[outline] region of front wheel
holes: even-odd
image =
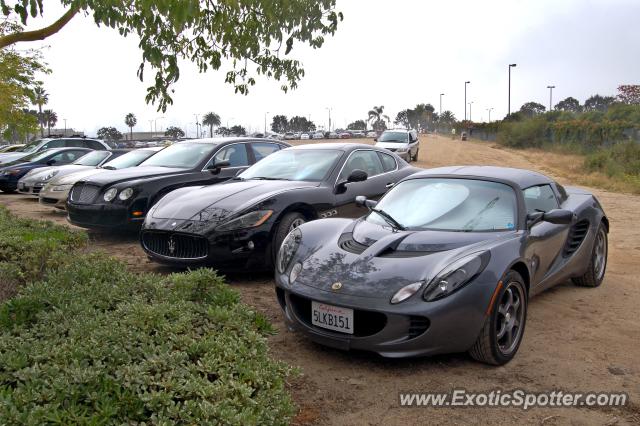
[[[604,224],[600,223],[597,231],[593,248],[587,269],[583,275],[572,279],[575,285],[585,287],[597,287],[601,285],[604,279],[607,264],[608,246],[608,241],[607,232]]]
[[[475,360],[492,365],[503,365],[510,361],[515,355],[523,338],[526,320],[528,302],[526,288],[520,274],[514,271],[510,271],[503,280],[503,284],[496,297],[490,313],[486,318],[485,323],[475,343],[469,352]]]
[[[272,256],[274,266],[275,264],[276,257],[282,243],[287,235],[293,230],[306,222],[305,216],[297,212],[291,212],[284,215],[280,221],[274,234]]]
[[[414,161],[418,161],[419,150],[420,149],[416,150],[415,156],[413,158]]]

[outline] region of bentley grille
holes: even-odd
[[[100,187],[93,185],[82,184],[74,186],[70,194],[70,200],[75,203],[84,204],[89,204],[93,202],[100,191]]]

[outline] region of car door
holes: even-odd
[[[392,173],[385,172],[378,151],[374,150],[361,149],[352,152],[345,162],[343,167],[337,178],[336,185],[346,181],[349,175],[356,169],[362,170],[367,173],[367,180],[360,182],[347,183],[342,190],[338,190],[335,196],[335,209],[338,216],[345,217],[358,217],[363,215],[364,211],[355,205],[355,196],[363,195],[370,199],[377,199],[385,193],[388,186],[394,185]]]
[[[251,158],[248,144],[244,143],[233,143],[235,144],[225,145],[216,152],[205,166],[202,172],[205,173],[205,180],[211,184],[227,180],[236,176],[241,171],[249,167]],[[218,172],[209,168],[220,161],[228,161],[230,165],[226,167],[222,167]]]
[[[548,277],[556,259],[560,256],[568,234],[569,225],[559,225],[541,221],[532,226],[529,230],[527,246],[527,257],[531,259],[532,279],[532,284],[538,284]],[[523,193],[527,214],[535,213],[541,211],[546,212],[550,210],[559,208],[559,204],[555,194],[550,185],[539,185],[524,189]]]

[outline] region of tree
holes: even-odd
[[[42,114],[42,120],[47,127],[48,131],[48,135],[51,135],[51,128],[55,126],[58,120],[57,113],[49,109],[48,110],[44,110]]]
[[[117,141],[122,139],[123,138],[123,134],[114,127],[101,127],[97,132],[97,134],[98,138],[106,140]]]
[[[226,136],[230,135],[230,130],[226,127],[222,126],[217,128],[216,133],[222,136]]]
[[[155,71],[154,85],[147,89],[146,102],[158,102],[158,109],[164,111],[172,101],[170,88],[180,77],[179,63],[185,60],[195,63],[199,71],[218,70],[226,64],[225,81],[235,86],[235,91],[244,94],[256,83],[256,77],[261,75],[285,81],[280,88],[285,91],[296,88],[298,82],[304,75],[302,64],[288,56],[295,43],[307,44],[314,48],[321,48],[326,36],[334,34],[343,16],[334,10],[336,0],[313,1],[295,0],[276,2],[256,0],[230,1],[215,0],[199,1],[164,1],[160,2],[120,0],[105,1],[93,0],[59,0],[66,12],[49,26],[32,31],[13,31],[0,37],[0,49],[21,42],[29,42],[46,39],[64,28],[77,14],[92,15],[97,25],[116,29],[124,37],[134,33],[139,39],[139,47],[142,51],[142,61],[138,69],[138,76],[142,82],[146,65]],[[5,16],[18,16],[24,25],[32,18],[44,15],[43,0],[0,0],[0,6]]]
[[[288,131],[289,130],[289,126],[287,117],[284,115],[274,115],[272,118],[271,129],[273,132],[278,133],[284,133]]]
[[[557,110],[576,113],[582,111],[582,107],[577,99],[572,97],[568,97],[556,104],[555,109]]]
[[[409,118],[409,111],[410,110],[406,109],[397,113],[396,117],[394,121],[394,124],[403,126],[404,127],[408,128],[410,127]]]
[[[38,120],[40,128],[41,137],[44,137],[44,126],[42,106],[48,103],[48,95],[42,86],[38,86],[34,89],[35,99],[35,103],[38,107]]]
[[[540,114],[544,113],[546,111],[546,107],[539,103],[533,102],[529,102],[522,105],[520,109],[520,113],[525,116],[530,117]]]
[[[132,131],[133,127],[137,124],[137,119],[133,113],[128,113],[125,117],[125,123],[130,129],[130,140],[132,140]]]
[[[213,112],[209,112],[204,115],[202,123],[204,125],[209,126],[210,133],[210,137],[213,137],[213,127],[216,126],[220,126],[221,122],[220,116],[217,114]]]
[[[439,122],[448,126],[450,126],[456,123],[456,117],[451,111],[447,110],[443,112],[442,113],[439,118]]]
[[[181,138],[185,136],[185,132],[180,128],[175,126],[169,126],[166,130],[164,134],[174,139],[176,139]]]
[[[598,111],[605,112],[611,104],[615,101],[615,97],[605,96],[601,96],[597,94],[587,99],[584,104],[584,111]]]
[[[356,120],[348,125],[347,128],[349,130],[366,130],[366,122],[363,120]]]
[[[618,87],[618,91],[617,100],[622,103],[636,105],[640,104],[640,85],[622,85]]]
[[[310,121],[305,117],[301,116],[293,116],[289,121],[289,131],[298,132],[311,132],[316,130],[316,127],[314,123]]]
[[[234,125],[229,129],[229,133],[233,135],[240,136],[245,136],[246,134],[246,130],[243,126],[239,125]]]
[[[388,116],[383,114],[384,110],[384,106],[374,106],[368,113],[369,120],[372,124],[373,129],[377,131],[382,131],[386,129],[386,122],[389,122],[390,120]]]

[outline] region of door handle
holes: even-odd
[[[390,182],[385,185],[385,186],[387,189],[391,188],[396,184],[392,182]]]

